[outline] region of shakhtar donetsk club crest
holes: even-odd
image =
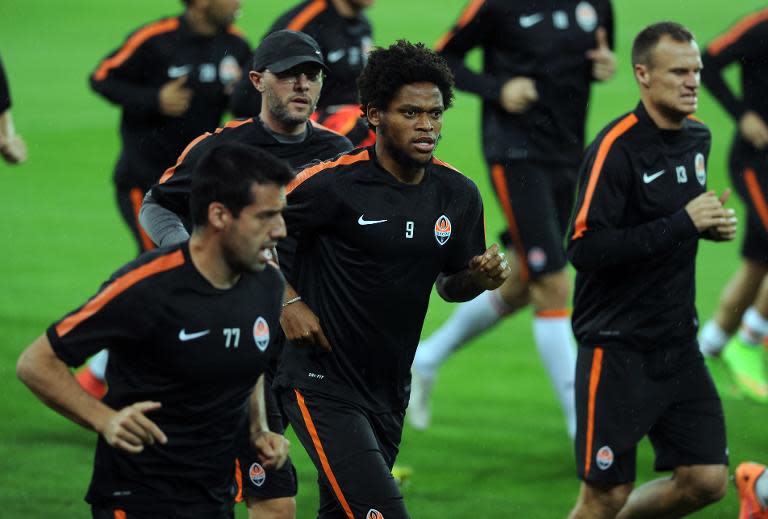
[[[270,333],[268,324],[263,317],[258,317],[254,324],[253,329],[253,335],[256,346],[258,347],[261,352],[265,351],[269,343],[270,337]]]
[[[441,215],[436,221],[434,230],[436,239],[439,245],[444,245],[449,239],[451,235],[451,223],[449,219],[446,215]]]

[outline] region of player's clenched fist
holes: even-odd
[[[155,423],[145,416],[145,413],[159,409],[162,404],[158,402],[145,401],[135,403],[122,409],[111,416],[100,432],[110,446],[132,453],[138,453],[144,450],[144,445],[153,445],[156,441],[162,444],[167,443],[167,437]]]
[[[253,445],[259,453],[259,459],[262,466],[268,469],[280,469],[286,461],[289,453],[290,443],[283,435],[268,431],[259,431],[261,432],[252,433],[251,438]]]
[[[486,290],[492,290],[499,287],[511,274],[511,269],[503,251],[502,253],[497,244],[494,244],[482,254],[474,257],[469,261],[469,270],[473,275],[477,284]]]

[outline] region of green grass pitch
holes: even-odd
[[[91,1],[7,0],[0,2],[0,48],[11,83],[17,128],[29,143],[31,159],[21,167],[0,166],[0,237],[4,245],[0,260],[0,497],[1,518],[90,517],[82,497],[89,481],[95,436],[44,407],[15,379],[14,366],[20,351],[53,321],[94,293],[100,282],[134,254],[134,247],[116,212],[110,178],[118,150],[117,127],[118,111],[88,91],[87,77],[101,58],[139,24],[181,10],[178,0]],[[411,515],[418,519],[503,516],[525,518],[564,517],[575,499],[578,489],[572,452],[555,399],[535,351],[530,330],[530,312],[522,312],[480,338],[444,365],[434,397],[434,425],[423,434],[406,427],[399,461],[415,470],[404,492]],[[619,72],[613,81],[594,89],[588,128],[590,136],[615,116],[632,109],[637,98],[628,57],[632,37],[646,24],[663,19],[677,20],[691,27],[705,44],[743,14],[765,4],[757,0],[726,2],[715,0],[615,0]],[[432,43],[454,22],[465,0],[381,0],[370,10],[377,44],[387,44],[400,37]],[[462,94],[447,116],[439,156],[474,178],[485,195],[489,236],[496,236],[503,220],[493,197],[480,151],[478,100]],[[768,441],[765,430],[765,408],[743,400],[725,400],[732,464],[744,459],[768,460]],[[698,306],[703,320],[713,312],[720,289],[738,263],[738,244],[703,244],[699,253]],[[724,158],[734,125],[704,92],[698,115],[710,125],[714,138],[710,164],[710,184],[719,191],[728,184]],[[286,0],[245,1],[240,25],[255,43],[277,14],[293,3]],[[314,518],[316,503],[315,472],[299,443],[294,440],[292,453],[299,472],[298,518]],[[696,515],[702,518],[736,518],[739,505],[733,488],[724,501]],[[430,333],[453,309],[435,296],[423,332]],[[652,477],[650,447],[644,442],[639,455],[639,482]]]

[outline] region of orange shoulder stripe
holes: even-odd
[[[603,165],[610,149],[618,137],[622,135],[638,122],[636,115],[631,113],[618,122],[604,137],[598,149],[597,154],[590,173],[587,188],[583,202],[577,214],[574,227],[574,233],[571,239],[577,239],[582,237],[587,228],[586,222],[588,212]]]
[[[62,337],[81,323],[97,313],[107,304],[127,289],[139,282],[155,274],[170,270],[184,264],[185,260],[182,250],[177,250],[171,253],[161,256],[119,277],[109,284],[77,312],[62,320],[56,327],[57,336]]]
[[[433,156],[432,161],[435,164],[440,165],[455,171],[455,172],[460,173],[461,173],[457,168],[448,163],[441,160],[436,157]]]
[[[213,133],[207,132],[197,137],[188,144],[179,157],[174,165],[165,170],[165,171],[158,182],[160,184],[164,183],[172,177],[178,167],[183,161],[191,150],[200,142],[211,135],[220,133],[224,128],[234,128],[253,121],[252,117],[251,119],[229,121],[222,127],[216,129]]]
[[[311,119],[309,119],[310,124],[314,127],[317,128],[328,131],[328,132],[341,136],[345,136],[345,135],[335,130],[316,121]]]
[[[95,80],[101,81],[106,78],[110,70],[118,67],[130,57],[144,42],[157,35],[175,30],[179,27],[179,19],[174,17],[161,20],[146,26],[134,33],[126,42],[115,55],[102,61],[100,65],[93,76]]]
[[[308,5],[289,22],[286,28],[295,31],[301,31],[310,21],[327,8],[326,0],[315,0]]]
[[[441,37],[435,45],[435,50],[439,52],[442,51],[445,46],[452,38],[457,31],[467,25],[476,15],[479,10],[485,2],[485,0],[472,0],[463,11],[455,26]]]
[[[233,24],[227,28],[227,32],[230,34],[243,38],[245,37],[245,33],[238,27]]]
[[[711,42],[707,49],[710,55],[715,56],[719,54],[734,43],[750,29],[761,22],[768,20],[768,8],[748,15],[735,24],[731,29]]]
[[[343,155],[337,159],[332,161],[323,162],[307,168],[301,171],[294,180],[290,182],[286,188],[286,194],[290,193],[296,188],[304,182],[321,171],[339,166],[353,164],[362,161],[370,160],[369,152],[366,150],[359,153]]]

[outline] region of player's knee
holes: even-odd
[[[296,513],[296,503],[294,497],[281,497],[283,498],[264,499],[248,498],[247,503],[248,515],[249,519],[295,519]]]
[[[607,485],[595,483],[583,483],[580,498],[580,505],[583,509],[598,512],[594,517],[615,517],[626,502],[633,488],[633,484],[611,485]]]
[[[683,488],[683,492],[686,498],[694,505],[698,507],[702,507],[718,501],[724,498],[727,492],[728,478],[728,470],[726,466],[722,465],[708,465],[702,466],[687,467],[687,470],[676,472],[675,477],[679,479],[678,484]]]
[[[571,284],[566,270],[545,275],[533,281],[532,286],[533,303],[537,310],[559,310],[567,307],[570,303]]]
[[[529,283],[521,281],[518,277],[511,277],[502,284],[499,290],[502,300],[510,307],[516,309],[521,308],[528,305],[530,301],[530,287]]]

